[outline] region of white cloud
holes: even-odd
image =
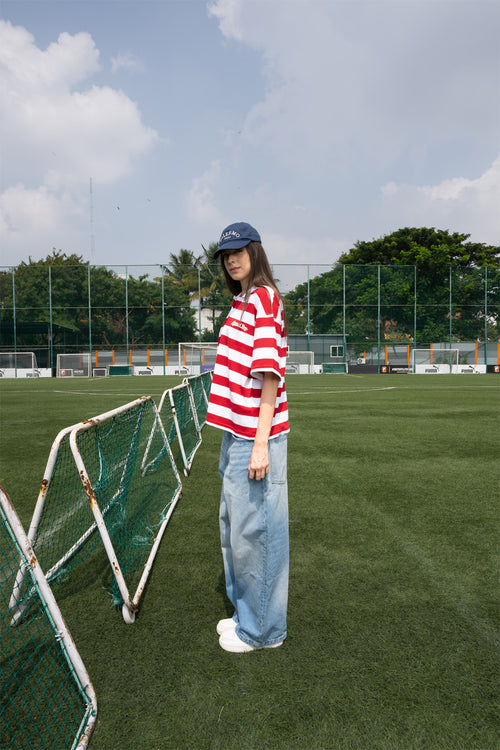
[[[216,160],[212,162],[209,168],[199,177],[193,179],[191,187],[186,196],[186,210],[189,218],[199,224],[204,225],[212,225],[217,226],[221,224],[221,215],[215,203],[215,189],[218,183],[221,171],[220,162]]]
[[[471,234],[474,241],[498,245],[500,241],[500,155],[487,170],[476,179],[461,177],[447,179],[435,185],[422,186],[391,182],[381,188],[382,199],[381,210],[385,216],[392,215],[399,219],[401,225],[424,226],[434,226],[438,228],[464,232]]]
[[[0,82],[3,92],[0,102],[3,146],[2,183],[3,193],[0,197],[0,221],[3,229],[2,253],[20,242],[23,234],[32,242],[35,227],[51,227],[54,238],[59,232],[62,213],[68,210],[68,194],[72,194],[71,205],[77,206],[82,194],[88,195],[89,177],[97,184],[114,183],[132,172],[135,162],[147,153],[159,140],[158,133],[143,124],[138,105],[123,93],[108,86],[84,85],[99,68],[99,53],[90,35],[84,32],[73,35],[64,32],[45,50],[38,49],[32,35],[25,29],[0,20]]]
[[[122,69],[130,71],[143,72],[144,70],[144,66],[142,62],[131,53],[127,53],[123,54],[119,54],[116,56],[111,58],[111,68],[113,73],[115,73]]]
[[[419,188],[420,192],[428,196],[433,200],[454,201],[460,201],[474,199],[474,196],[483,203],[489,204],[500,209],[500,154],[490,168],[483,173],[478,179],[470,179],[461,177],[457,178],[448,179],[435,186],[426,186]]]
[[[51,43],[44,52],[35,46],[33,35],[22,27],[15,27],[9,22],[0,19],[0,79],[5,86],[7,95],[15,96],[21,93],[26,96],[33,95],[39,91],[50,91],[65,90],[99,70],[99,54],[90,35],[83,31],[73,36],[65,32],[59,35],[57,42]]]
[[[358,239],[387,233],[406,225],[435,226],[470,233],[474,240],[499,244],[497,162],[480,177],[472,177],[477,164],[483,164],[498,151],[498,5],[469,2],[425,2],[421,0],[358,1],[349,3],[297,0],[288,3],[263,0],[212,0],[208,13],[217,20],[223,39],[245,45],[260,56],[264,90],[241,110],[242,126],[237,141],[227,141],[227,154],[221,162],[224,173],[235,160],[245,169],[253,188],[238,196],[238,204],[251,205],[254,215],[267,219],[275,229],[288,222],[290,235],[301,237],[302,256],[306,246],[309,257],[336,259],[342,237],[345,251]],[[261,187],[272,197],[268,210],[256,197]],[[301,218],[290,206],[307,205]],[[381,195],[376,193],[380,184],[384,184]],[[307,242],[307,221],[311,229]],[[220,207],[226,206],[219,195]]]
[[[454,3],[404,2],[309,2],[298,0],[289,3],[254,0],[217,0],[208,7],[211,15],[217,18],[224,38],[240,42],[260,53],[266,82],[265,96],[249,106],[241,139],[270,158],[304,173],[323,174],[333,169],[346,169],[362,160],[366,169],[382,167],[416,153],[426,156],[433,145],[468,138],[473,131],[482,143],[498,144],[496,92],[497,64],[496,41],[490,39],[495,22],[493,5],[486,16],[466,2],[458,13]],[[417,169],[423,162],[419,158],[413,166]]]
[[[242,7],[239,0],[218,0],[208,4],[208,15],[216,17],[219,21],[219,27],[224,36],[234,39],[238,41],[243,41],[243,36],[241,20],[241,13]]]
[[[20,256],[26,259],[30,254],[35,261],[51,252],[52,248],[61,249],[64,243],[70,238],[77,242],[77,236],[72,225],[75,220],[80,218],[83,208],[73,197],[66,193],[55,196],[44,185],[34,189],[27,189],[22,183],[6,189],[0,196],[0,246],[2,250],[0,261],[2,265],[16,265]],[[76,250],[81,251],[81,247]]]

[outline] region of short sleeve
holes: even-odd
[[[254,339],[251,369],[252,374],[268,372],[274,372],[278,377],[282,378],[284,374],[286,354],[286,343],[283,336],[283,315],[282,304],[275,292],[270,287],[259,287],[255,292],[255,318]]]

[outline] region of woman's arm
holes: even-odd
[[[275,373],[269,372],[265,372],[263,382],[258,422],[254,444],[248,468],[249,472],[249,478],[259,480],[264,478],[269,470],[268,441],[275,409],[276,400],[279,383],[279,378]]]

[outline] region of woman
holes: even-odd
[[[220,646],[227,651],[239,653],[280,646],[286,637],[286,619],[288,592],[288,567],[287,435],[289,431],[287,401],[284,379],[286,352],[286,329],[283,304],[258,233],[250,224],[239,222],[230,225],[223,231],[214,258],[220,256],[226,283],[234,296],[231,310],[221,329],[207,415],[207,423],[224,431],[219,467],[222,483],[220,510],[220,532],[227,594],[235,610],[232,618],[221,620],[217,626]]]

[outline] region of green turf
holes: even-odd
[[[97,691],[99,721],[90,746],[92,750],[248,750],[418,750],[496,750],[500,745],[498,729],[498,524],[500,380],[493,376],[288,376],[290,416],[289,475],[291,561],[288,639],[280,649],[240,655],[227,654],[219,648],[215,631],[216,620],[231,613],[224,595],[217,519],[220,484],[217,467],[220,433],[207,427],[189,478],[183,480],[184,494],[169,524],[135,624],[126,626],[107,594],[96,582],[59,603]],[[50,446],[60,428],[148,393],[158,402],[163,389],[179,382],[172,378],[116,378],[91,381],[5,381],[0,383],[2,415],[0,477],[24,523],[28,525]]]

